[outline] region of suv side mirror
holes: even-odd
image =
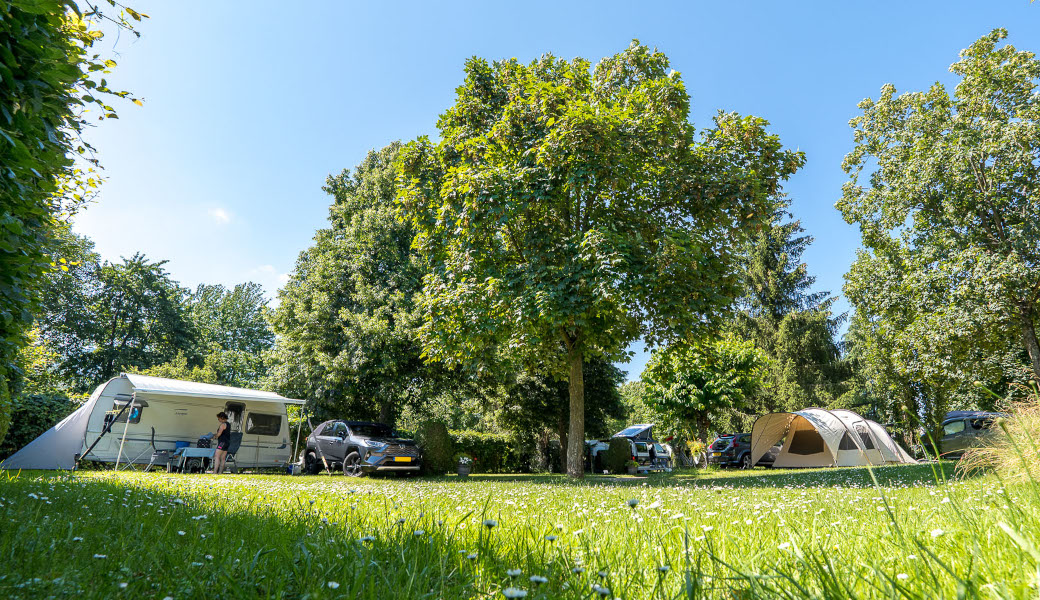
[[[343,430],[339,432],[339,437],[342,439],[346,439],[348,436],[348,432],[345,430]]]

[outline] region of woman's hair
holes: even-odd
[[[221,411],[216,415],[218,419],[228,420],[228,416],[225,412]]]

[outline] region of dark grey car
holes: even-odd
[[[415,442],[397,435],[389,426],[381,423],[354,421],[330,420],[321,424],[308,436],[302,456],[305,472],[316,475],[327,463],[330,468],[342,468],[345,475],[357,477],[369,473],[390,472],[418,473],[421,468],[421,454]]]
[[[751,433],[739,433],[737,434],[723,434],[712,443],[708,452],[708,464],[718,464],[721,467],[738,467],[746,469],[752,467],[751,460]],[[772,466],[782,446],[778,444],[769,449],[759,460],[755,466]]]
[[[985,441],[986,437],[994,434],[992,427],[996,419],[1008,416],[1002,413],[977,411],[951,411],[944,417],[942,436],[939,442],[939,450],[944,457],[956,458],[962,456],[968,449]]]

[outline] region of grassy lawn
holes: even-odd
[[[994,476],[956,480],[950,464],[876,468],[877,488],[866,469],[684,473],[645,477],[594,477],[578,485],[558,476],[481,476],[422,479],[262,476],[203,476],[98,472],[74,474],[0,473],[0,598],[458,598],[475,597],[618,598],[945,597],[1023,598],[1037,596],[1040,499],[1033,485],[1002,486]]]

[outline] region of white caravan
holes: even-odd
[[[228,414],[232,432],[242,432],[242,441],[236,456],[237,465],[242,468],[284,466],[291,461],[291,446],[286,408],[287,404],[301,405],[304,401],[285,398],[275,393],[125,373],[99,386],[82,407],[0,464],[3,469],[72,469],[77,458],[104,463],[127,462],[146,464],[150,461],[153,449],[174,450],[178,442],[194,443],[202,436],[216,431],[218,423],[216,414],[222,411]],[[108,433],[98,439],[107,424],[127,403],[132,403],[113,423]]]

